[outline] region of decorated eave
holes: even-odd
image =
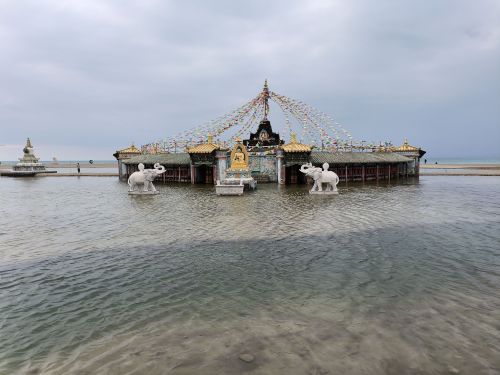
[[[418,147],[416,147],[409,144],[407,139],[405,139],[403,144],[401,146],[393,148],[392,150],[393,152],[409,154],[418,155],[418,158],[420,158],[427,152]]]
[[[421,149],[420,148],[413,146],[409,145],[408,141],[406,138],[401,146],[393,148],[392,151],[399,152],[417,152]]]
[[[289,153],[307,153],[311,152],[311,147],[308,145],[300,143],[297,141],[295,132],[291,134],[291,142],[282,146],[283,151]]]
[[[185,153],[161,153],[157,154],[143,154],[131,157],[123,161],[124,164],[133,165],[137,165],[140,163],[147,165],[154,165],[155,163],[159,163],[166,166],[170,165],[177,166],[184,165],[182,166],[187,166],[191,164],[191,160],[189,154]]]
[[[131,146],[127,148],[120,150],[117,151],[117,153],[123,154],[127,153],[128,154],[141,154],[142,152],[133,144],[131,144]]]
[[[187,148],[187,152],[190,154],[209,154],[221,148],[218,144],[213,143],[213,137],[209,134],[207,141],[207,143],[199,144],[195,146]]]
[[[113,155],[115,158],[120,160],[123,159],[127,158],[134,155],[140,155],[143,153],[133,144],[132,143],[130,147],[119,150],[116,151]]]

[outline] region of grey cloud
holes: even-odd
[[[0,1],[0,108],[1,144],[19,144],[28,136],[54,150],[47,151],[51,157],[59,149],[70,159],[72,146],[82,154],[86,146],[91,158],[109,158],[114,149],[126,146],[133,140],[137,143],[147,142],[205,122],[242,104],[257,94],[265,77],[269,79],[272,90],[304,101],[332,115],[359,139],[375,140],[390,139],[399,144],[403,137],[437,155],[473,155],[500,154],[500,4],[495,1],[444,0],[431,2],[395,1],[261,1],[245,2],[223,1],[93,1],[67,2],[43,1]],[[0,158],[7,158],[0,147]]]

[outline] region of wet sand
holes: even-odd
[[[500,337],[495,327],[500,316],[493,308],[495,302],[464,295],[456,295],[456,303],[444,295],[435,297],[432,303],[425,302],[411,308],[379,308],[372,310],[361,309],[353,314],[348,305],[341,302],[334,306],[324,300],[289,313],[264,311],[230,321],[205,321],[197,319],[182,322],[166,321],[155,324],[134,334],[129,333],[92,342],[68,358],[48,358],[45,366],[29,369],[30,374],[40,373],[53,375],[72,374],[85,375],[98,374],[119,375],[123,374],[176,375],[199,374],[285,374],[289,375],[318,374],[465,374],[486,373],[493,374],[500,370],[500,354],[495,343]],[[491,315],[478,314],[463,305],[464,300],[472,307],[491,310]],[[485,335],[485,329],[492,333]]]

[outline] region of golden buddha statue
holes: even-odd
[[[248,169],[249,161],[248,153],[245,146],[242,144],[240,139],[236,139],[236,143],[231,153],[231,165],[230,169],[246,170]]]

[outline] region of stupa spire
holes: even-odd
[[[266,78],[265,80],[263,90],[262,92],[264,104],[264,120],[267,120],[269,111],[269,105],[268,100],[269,102],[269,96],[268,82]]]

